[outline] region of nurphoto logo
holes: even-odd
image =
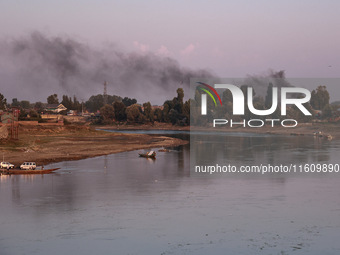
[[[237,86],[232,84],[215,84],[212,86],[206,83],[200,82],[195,82],[199,85],[195,88],[200,91],[200,100],[201,116],[206,116],[208,113],[216,110],[223,113],[223,104],[229,103],[231,102],[223,102],[216,89],[224,90],[228,90],[231,95],[228,99],[232,99],[232,115],[241,117],[245,115],[245,107],[249,111],[252,116],[260,116],[261,118],[245,118],[236,120],[221,118],[213,118],[212,121],[213,127],[222,125],[239,126],[255,128],[261,127],[265,125],[269,125],[273,126],[279,124],[284,127],[294,127],[298,125],[298,120],[291,118],[287,119],[277,118],[263,118],[265,116],[269,116],[276,112],[280,108],[280,116],[287,116],[287,108],[294,106],[305,116],[310,116],[313,114],[303,105],[311,100],[311,92],[305,88],[295,87],[271,87],[271,106],[266,109],[257,109],[254,103],[254,92],[252,86],[243,87],[243,90]],[[208,96],[212,100],[213,104],[208,105]],[[219,111],[218,108],[222,108]],[[217,102],[218,99],[219,105]]]

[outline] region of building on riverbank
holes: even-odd
[[[48,112],[55,113],[59,113],[63,111],[65,111],[68,109],[62,104],[49,104],[45,107],[45,111]]]

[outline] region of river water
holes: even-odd
[[[138,158],[138,150],[82,160],[57,163],[49,166],[62,168],[54,174],[31,176],[0,176],[0,255],[38,254],[203,254],[340,254],[340,178],[325,174],[296,176],[284,175],[273,178],[264,178],[260,175],[238,176],[231,178],[198,176],[190,172],[190,145],[174,148],[169,152],[157,152],[157,160]],[[202,134],[196,134],[195,157],[201,164],[203,156],[210,155],[214,163],[251,164],[262,162],[280,163],[319,162],[338,163],[340,141],[314,140],[310,138],[228,133],[219,138],[223,146],[209,146],[212,141]],[[186,132],[172,132],[166,135],[189,136]]]

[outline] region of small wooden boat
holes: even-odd
[[[155,158],[156,156],[156,152],[154,151],[149,151],[151,152],[143,153],[139,153],[140,158],[141,157],[150,158]]]
[[[27,170],[14,169],[6,170],[2,170],[2,173],[7,174],[12,174],[16,175],[25,174],[48,174],[57,170],[61,168],[54,168],[52,169],[45,169]]]

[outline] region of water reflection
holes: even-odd
[[[301,137],[265,135],[261,134],[252,136],[243,136],[242,134],[230,136],[222,133],[209,133],[205,135],[200,134],[196,135],[191,135],[191,154],[192,165],[227,165],[229,164],[237,166],[244,165],[257,165],[264,164],[279,165],[313,163],[338,163],[339,141],[330,141],[322,139],[310,137]]]
[[[54,174],[33,176],[0,176],[0,201],[1,209],[0,226],[0,240],[1,254],[104,254],[318,254],[323,253],[338,254],[340,250],[337,240],[340,232],[340,202],[338,198],[340,194],[339,178],[287,178],[283,176],[274,179],[220,178],[196,178],[190,174],[190,145],[170,148],[170,152],[158,152],[156,161],[138,157],[138,151],[134,151],[76,161],[62,162],[48,166],[62,168]],[[308,139],[304,137],[281,137],[266,135],[257,136],[234,134],[218,137],[196,134],[194,152],[191,156],[201,163],[210,161],[241,163],[268,162],[274,164],[287,161],[300,162],[336,162],[339,154],[339,142]]]

